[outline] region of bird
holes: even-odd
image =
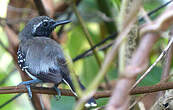
[[[32,92],[30,86],[39,83],[52,83],[54,84],[54,88],[57,92],[58,95],[62,95],[58,87],[59,84],[64,83],[68,85],[74,95],[77,97],[77,96],[72,80],[70,76],[70,72],[67,65],[65,57],[60,45],[54,40],[50,38],[50,36],[52,32],[57,26],[66,24],[71,22],[71,20],[54,20],[51,18],[47,16],[38,16],[33,18],[32,18],[26,25],[23,30],[19,33],[19,39],[20,41],[17,53],[18,64],[22,71],[28,75],[32,80],[26,81],[21,82],[19,85],[25,85],[28,91],[28,94],[31,99],[32,97]],[[92,97],[85,103],[85,107],[96,107],[97,105],[96,100]],[[85,88],[83,84],[78,80],[80,88],[85,91]]]

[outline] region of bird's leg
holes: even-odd
[[[55,95],[56,100],[62,99],[61,98],[61,92],[59,88],[57,86],[59,85],[55,85],[54,88],[58,95],[58,96]]]
[[[33,79],[35,80],[24,81],[17,85],[17,86],[24,85],[25,85],[28,91],[29,98],[32,98],[32,92],[30,86],[32,84],[36,84],[42,82],[42,81],[38,79]]]

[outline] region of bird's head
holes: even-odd
[[[56,21],[47,16],[37,16],[39,17],[32,18],[27,24],[19,35],[20,39],[22,39],[22,37],[30,38],[33,37],[49,37],[52,31],[59,25],[67,24],[68,23],[72,21],[68,20],[62,20]]]

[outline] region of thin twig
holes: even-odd
[[[162,5],[156,8],[147,14],[149,16],[153,15],[154,14],[160,10],[161,9],[165,7],[170,4],[173,0],[171,0]],[[142,22],[144,19],[144,17],[141,17],[139,20],[139,22]]]
[[[20,93],[16,95],[6,102],[0,105],[0,109],[1,109],[11,102],[13,101],[23,94],[24,93]]]
[[[173,46],[172,44],[170,48],[169,48],[164,60],[163,69],[161,79],[160,83],[161,82],[165,82],[164,79],[167,78],[167,77],[173,75],[171,74],[169,75],[171,67],[172,59],[173,53],[172,55],[173,51]],[[157,96],[158,96],[158,98],[161,96],[163,96],[165,92],[159,92]],[[170,41],[171,35],[172,37],[173,27],[171,30],[172,32],[169,33],[171,33],[169,39]]]
[[[173,46],[172,44],[170,48],[169,48],[165,58],[163,70],[161,79],[161,83],[166,77],[168,77],[170,72],[172,60],[172,57],[173,53],[172,55],[173,51]]]
[[[107,41],[116,37],[117,35],[117,33],[113,33],[113,34],[109,36],[100,42],[96,44],[92,47],[81,54],[77,56],[74,58],[73,57],[73,62],[74,62],[84,57],[85,56],[94,49],[97,49],[95,48],[103,44]]]
[[[172,44],[173,42],[173,36],[167,46],[156,60],[147,70],[136,82],[132,87],[131,90],[135,88],[137,85],[138,83],[139,85],[139,82],[147,76],[154,66],[156,66],[156,65],[163,57],[165,55]]]
[[[104,51],[109,48],[113,45],[113,41],[111,41],[111,42],[102,46],[96,50],[98,53],[99,51]],[[75,62],[79,60],[93,55],[93,52],[92,51],[89,51],[87,52],[85,50],[86,54],[83,54],[83,53],[79,55],[82,55],[79,59],[75,60]],[[97,45],[97,44],[96,44]],[[102,45],[102,44],[101,44]],[[82,54],[83,54],[83,55]],[[76,58],[76,57],[75,58]]]

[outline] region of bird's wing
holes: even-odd
[[[19,48],[19,49],[24,56],[25,62],[25,66],[29,67],[27,69],[27,70],[31,75],[37,78],[46,82],[59,83],[62,81],[62,77],[65,75],[68,75],[69,72],[67,67],[65,63],[66,62],[64,56],[60,47],[56,42],[51,39],[47,38],[40,37],[38,38],[34,38],[20,43]]]
[[[62,79],[62,75],[58,73],[60,72],[59,71],[53,70],[46,73],[42,72],[40,72],[40,73],[36,75],[36,77],[44,82],[48,82],[57,84],[61,83]]]

